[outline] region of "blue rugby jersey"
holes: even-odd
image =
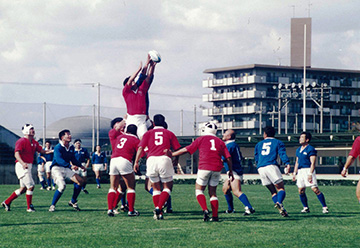
[[[305,168],[310,168],[311,166],[310,156],[317,156],[317,152],[314,147],[310,146],[312,145],[308,145],[304,148],[305,149],[301,151],[301,145],[296,151],[296,156],[298,159],[298,169]]]
[[[243,169],[241,164],[242,156],[239,146],[236,144],[235,140],[230,140],[225,142],[227,148],[231,156],[232,162],[232,170],[236,172],[238,175],[242,175],[243,173]],[[222,157],[222,158],[224,162],[224,166],[227,172],[229,170],[228,165],[224,157]]]
[[[90,156],[87,149],[82,147],[81,147],[79,151],[76,151],[74,148],[75,158],[81,163],[85,163],[88,158],[89,160]]]
[[[272,137],[267,137],[267,138],[259,142],[255,147],[255,159],[257,166],[257,168],[264,167],[270,165],[278,165],[277,160],[278,155],[282,161],[285,165],[289,164],[289,159],[287,155],[286,156],[286,151],[285,146],[283,142]]]
[[[107,163],[107,159],[105,153],[106,152],[101,152],[100,155],[96,154],[96,152],[94,152],[92,156],[92,161],[91,159],[92,164],[100,164]]]
[[[75,158],[74,150],[74,146],[72,145],[69,146],[69,148],[67,148],[63,145],[61,141],[55,146],[54,151],[54,156],[51,168],[54,166],[59,166],[69,168],[71,168],[70,160],[74,165],[81,167],[81,163]]]

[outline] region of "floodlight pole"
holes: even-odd
[[[99,140],[100,140],[99,136],[100,132],[100,83],[97,83],[98,88],[97,97],[97,106],[98,104],[97,109],[97,138],[96,145],[99,145]]]
[[[278,88],[278,134],[281,134],[281,91],[279,87]]]
[[[46,138],[46,102],[44,102],[43,105],[43,145],[42,143],[44,149],[45,146]]]
[[[303,131],[306,131],[306,23],[304,26],[304,61],[303,84]]]
[[[321,97],[320,102],[321,100],[321,104],[320,113],[321,111],[320,118],[320,133],[323,133],[323,86],[324,86],[322,82],[321,85]]]

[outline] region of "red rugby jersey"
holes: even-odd
[[[117,137],[116,142],[114,146],[111,158],[120,157],[122,157],[126,159],[131,162],[132,162],[135,155],[136,154],[138,145],[140,141],[137,137],[137,136],[130,134],[126,133]]]
[[[30,140],[24,137],[22,137],[16,142],[15,147],[15,151],[13,152],[19,152],[22,160],[26,163],[33,163],[34,157],[35,152],[41,152],[42,150],[42,146],[40,146],[38,142],[33,139],[31,143]],[[18,162],[17,159],[16,162]]]
[[[127,108],[127,113],[131,115],[146,115],[147,106],[146,101],[146,94],[150,86],[145,80],[136,91],[131,90],[131,86],[127,84],[124,86],[123,91],[123,95]]]
[[[223,167],[223,164],[221,160],[222,156],[226,158],[232,157],[231,156],[224,142],[219,138],[213,135],[207,135],[199,137],[193,143],[186,147],[187,151],[191,154],[199,150],[199,169],[204,170],[217,171],[221,171]]]

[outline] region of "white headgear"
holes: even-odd
[[[207,122],[205,125],[205,126],[202,130],[202,135],[213,134],[211,135],[216,135],[217,129],[217,127],[215,123],[211,122]]]
[[[26,124],[22,127],[22,131],[24,135],[28,135],[30,133],[30,129],[35,127],[31,124]]]

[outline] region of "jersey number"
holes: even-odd
[[[270,152],[270,148],[271,142],[266,142],[268,143],[263,143],[261,154],[264,155],[268,155]]]
[[[121,137],[120,142],[117,146],[118,150],[119,149],[123,148],[127,140],[127,138],[122,138]]]
[[[162,145],[163,143],[163,132],[155,132],[155,145]]]
[[[216,151],[215,142],[215,140],[213,139],[210,140],[211,145],[210,150],[215,151]]]

